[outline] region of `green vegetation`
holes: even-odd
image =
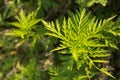
[[[120,80],[120,51],[119,47],[120,43],[120,26],[119,9],[120,1],[114,0],[57,0],[1,0],[0,3],[1,8],[0,9],[0,80]]]

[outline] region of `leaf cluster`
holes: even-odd
[[[32,31],[35,27],[35,26],[40,20],[41,19],[36,19],[36,13],[34,12],[30,13],[27,17],[25,14],[23,11],[24,10],[21,10],[19,15],[20,16],[15,18],[19,21],[17,22],[12,22],[11,25],[12,25],[16,27],[17,27],[17,29],[13,29],[9,34],[9,35],[13,35],[18,36],[24,39],[25,37],[25,36],[30,34],[31,35],[35,33]]]
[[[59,38],[61,43],[60,43],[59,47],[58,47],[51,51],[69,50],[71,52],[69,53],[65,53],[63,54],[68,54],[72,55],[73,60],[75,60],[75,64],[71,65],[74,66],[78,69],[76,71],[81,69],[82,68],[84,69],[84,73],[85,71],[87,76],[89,79],[91,76],[91,70],[95,68],[96,69],[114,78],[110,73],[108,73],[106,68],[99,68],[97,64],[95,63],[108,63],[108,61],[103,57],[107,57],[110,56],[109,51],[110,53],[110,48],[114,48],[117,49],[116,43],[118,42],[116,40],[119,35],[120,26],[118,26],[111,20],[115,17],[112,17],[108,19],[103,20],[99,20],[94,17],[92,17],[90,13],[87,13],[86,15],[86,10],[84,9],[80,12],[78,11],[77,10],[75,16],[73,13],[73,16],[63,20],[62,25],[58,20],[54,23],[55,22],[48,22],[42,21],[46,27],[46,29],[50,31],[50,32],[46,34],[54,37]],[[85,76],[84,74],[83,76]]]

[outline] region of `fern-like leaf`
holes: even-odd
[[[91,13],[86,14],[86,10],[84,8],[81,12],[77,11],[76,14],[73,15],[67,19],[64,18],[62,25],[58,20],[54,23],[55,22],[48,22],[42,21],[46,28],[46,29],[50,31],[50,32],[46,33],[49,35],[60,39],[61,41],[61,43],[59,47],[53,50],[53,51],[65,49],[69,49],[71,54],[73,58],[76,62],[77,65],[76,66],[78,70],[83,67],[85,67],[83,68],[89,67],[90,69],[87,70],[90,70],[91,68],[92,67],[93,67],[97,69],[102,72],[103,72],[109,76],[113,77],[111,74],[106,71],[101,70],[100,68],[96,67],[95,63],[105,63],[109,61],[104,60],[104,57],[107,57],[111,55],[105,52],[107,52],[109,47],[117,49],[116,44],[116,38],[120,32],[117,31],[120,30],[119,26],[115,26],[116,24],[111,20],[115,17],[108,18],[110,19],[100,20],[96,19],[96,17],[93,17],[89,14]],[[79,61],[83,60],[82,61],[82,62]]]

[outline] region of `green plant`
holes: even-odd
[[[99,3],[103,6],[106,6],[107,2],[107,0],[76,0],[76,2],[80,5],[82,6],[80,7],[89,7],[93,5],[95,3]]]
[[[37,19],[35,18],[36,14],[35,12],[30,13],[27,17],[24,12],[22,11],[24,10],[21,10],[19,16],[20,17],[17,17],[18,22],[14,22],[10,23],[12,25],[18,28],[19,29],[14,29],[8,34],[13,35],[23,38],[21,39],[23,39],[30,36],[34,34],[35,33],[31,31],[35,28],[35,26],[40,20],[41,19]]]
[[[15,18],[19,21],[10,23],[12,26],[17,27],[15,28],[11,31],[5,34],[8,35],[12,35],[18,37],[20,37],[22,40],[22,42],[29,40],[32,41],[32,46],[34,46],[37,40],[40,39],[44,32],[44,30],[40,27],[37,26],[37,23],[40,22],[41,19],[37,19],[36,16],[39,9],[39,7],[37,10],[32,12],[26,16],[25,12],[21,9],[20,13],[18,14],[20,15]]]
[[[120,31],[120,18],[118,18],[120,10],[120,1],[118,0],[61,0],[0,0],[0,58],[0,80],[115,80],[113,79],[119,80],[120,74],[119,76],[120,69],[119,60],[120,62],[119,52],[120,52],[118,48],[120,43],[119,41]],[[80,12],[74,10],[80,8]],[[92,11],[87,13],[85,9],[88,11]],[[46,21],[42,20],[43,17]],[[110,17],[115,15],[115,17]],[[36,10],[34,9],[39,8]],[[81,9],[86,8],[83,10]],[[58,19],[55,21],[53,20]],[[42,25],[41,20],[43,23]],[[46,22],[51,21],[53,22]],[[68,9],[68,14],[67,12]]]
[[[61,56],[64,57],[63,60],[65,64],[62,64],[61,68],[60,65],[55,68],[51,68],[50,71],[51,76],[51,80],[74,80],[83,80],[87,78],[89,79],[93,77],[96,73],[96,69],[97,70],[110,76],[114,78],[116,77],[112,76],[108,71],[107,73],[107,69],[99,66],[97,65],[101,63],[103,64],[108,62],[109,61],[104,58],[110,56],[110,48],[114,48],[117,49],[116,42],[117,44],[117,42],[116,38],[120,35],[119,30],[120,32],[119,19],[117,23],[114,23],[112,20],[114,17],[107,19],[103,20],[99,20],[94,17],[92,17],[90,13],[86,14],[86,10],[84,8],[81,12],[77,11],[76,10],[76,14],[72,14],[72,16],[67,19],[64,19],[62,23],[61,24],[58,20],[54,23],[55,22],[48,22],[42,21],[44,24],[46,28],[46,29],[50,31],[50,32],[46,34],[60,39],[60,46],[51,51],[61,51],[60,53],[64,55],[67,55],[67,57],[65,56]],[[65,51],[64,52],[64,53],[61,52]]]
[[[40,71],[40,69],[39,71],[37,66],[38,64],[36,62],[36,58],[32,58],[28,64],[19,66],[18,68],[20,71],[18,74],[17,72],[13,74],[10,80],[24,80],[22,79],[27,80],[32,80],[36,79],[34,80],[41,78]]]

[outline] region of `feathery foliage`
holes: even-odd
[[[22,9],[19,14],[19,18],[17,15],[16,20],[17,18],[18,22],[14,22],[10,23],[12,25],[16,27],[18,29],[14,29],[9,33],[7,34],[12,35],[14,35],[22,38],[23,39],[26,37],[28,37],[34,34],[34,32],[32,30],[36,28],[35,26],[40,20],[41,19],[36,19],[36,17],[37,11],[35,11],[31,13],[26,16],[24,11]]]
[[[36,24],[39,22],[40,22],[41,19],[37,19],[36,16],[39,9],[38,7],[38,9],[32,12],[27,15],[24,13],[26,12],[21,9],[20,13],[18,14],[20,15],[15,18],[19,21],[15,22],[9,23],[16,28],[12,29],[13,30],[5,34],[8,35],[12,35],[18,37],[19,37],[23,40],[19,43],[21,44],[26,41],[29,40],[31,41],[31,46],[34,48],[35,45],[38,40],[40,40],[44,33],[44,29]]]
[[[0,80],[115,80],[120,80],[120,52],[119,47],[120,42],[119,38],[120,34],[120,18],[118,18],[120,11],[120,1],[118,0],[61,0],[0,0],[0,58]],[[88,14],[85,9],[92,12]],[[80,7],[80,11],[74,11]],[[44,22],[45,27],[41,22]],[[44,18],[44,21],[40,18]],[[47,21],[51,21],[53,22],[46,22]],[[110,17],[115,15],[115,17]],[[43,35],[46,33],[48,35]],[[83,10],[81,9],[86,8]],[[58,19],[55,21],[53,20]],[[67,12],[68,9],[68,14]]]
[[[48,22],[42,21],[46,27],[46,29],[50,31],[51,32],[47,33],[48,35],[53,36],[60,39],[60,46],[51,51],[56,51],[69,50],[69,53],[63,53],[72,55],[72,61],[71,59],[67,60],[68,65],[61,69],[60,67],[60,71],[56,69],[55,71],[59,72],[55,74],[54,73],[54,78],[51,78],[51,80],[58,80],[62,78],[59,78],[61,75],[65,75],[65,77],[69,78],[70,79],[79,80],[77,79],[82,80],[82,78],[90,78],[92,77],[94,73],[93,74],[94,69],[96,69],[114,78],[107,70],[106,68],[101,68],[96,64],[99,63],[108,63],[108,61],[103,58],[110,56],[109,51],[110,53],[110,49],[108,48],[116,48],[117,50],[117,46],[115,44],[117,43],[116,39],[119,34],[120,26],[115,26],[117,25],[113,22],[112,21],[113,17],[105,20],[99,20],[94,17],[92,17],[90,13],[87,13],[86,15],[86,11],[84,8],[81,12],[77,11],[76,12],[73,16],[68,18],[69,19],[64,19],[62,25],[58,20],[54,23],[55,22]],[[71,78],[70,78],[69,74],[72,74],[73,77]],[[77,75],[73,76],[75,72],[79,74]],[[66,76],[65,73],[70,73],[68,74],[66,74]],[[65,79],[62,80],[68,80],[65,78]],[[74,64],[71,65],[71,62],[72,63]],[[69,63],[68,61],[70,61],[70,64]],[[71,67],[70,69],[68,68]],[[59,69],[59,67],[57,68]],[[80,71],[81,70],[83,71]],[[62,74],[61,73],[62,71]]]

